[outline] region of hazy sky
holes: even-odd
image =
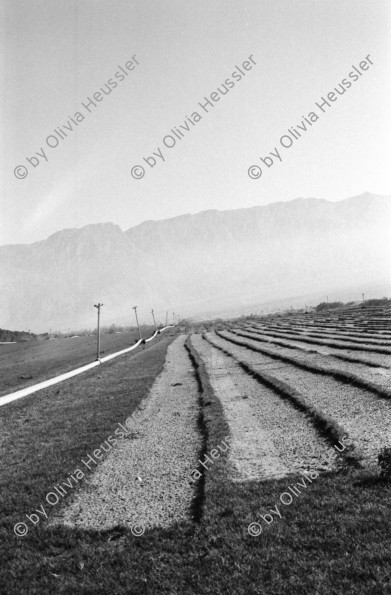
[[[1,213],[0,244],[38,241],[60,229],[111,220],[126,229],[147,219],[157,219],[209,209],[234,209],[305,196],[338,200],[368,191],[381,194],[391,194],[389,158],[391,154],[390,29],[391,6],[387,0],[249,0],[139,0],[1,0],[1,16]],[[373,64],[336,100],[324,114],[315,105],[369,55]],[[228,78],[236,83],[207,113],[198,105]],[[82,105],[111,79],[119,83],[90,113]],[[301,134],[288,149],[281,147],[280,139],[293,126]],[[296,127],[315,108],[320,118],[305,132]],[[121,82],[115,75],[134,56],[138,63]],[[270,169],[259,161],[277,146],[282,162],[275,157]],[[252,164],[262,167],[262,177],[253,181],[247,171]],[[136,180],[130,173],[135,164],[145,167],[145,177]],[[166,161],[157,156],[153,169],[142,159],[160,151]],[[27,168],[27,178],[17,179],[13,172],[20,165]],[[35,168],[27,160],[43,149],[47,162],[41,154]],[[240,81],[231,78],[237,64],[245,74]],[[241,65],[252,55],[252,70],[245,72]],[[173,126],[183,132],[179,140],[172,135]],[[57,127],[64,138],[53,136],[48,141]],[[83,115],[76,127],[75,112]],[[203,118],[195,123],[194,111]],[[16,175],[26,174],[22,167]]]

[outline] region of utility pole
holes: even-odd
[[[168,323],[168,310],[166,313],[166,324],[165,324],[167,327]]]
[[[175,314],[173,311],[173,322],[175,326]]]
[[[151,311],[152,315],[155,328],[155,331],[157,331],[157,328],[154,315],[154,310],[152,309]]]
[[[365,295],[363,292],[362,294],[362,299],[363,303],[365,300],[364,297],[365,299]]]
[[[99,303],[93,307],[97,308],[97,317],[98,315],[97,322],[97,354],[96,361],[100,361],[100,310],[103,305],[103,303]]]
[[[135,311],[136,320],[138,329],[139,335],[140,340],[142,340],[141,332],[138,319],[137,312],[137,307],[139,306],[134,306],[133,308]]]

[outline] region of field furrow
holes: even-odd
[[[285,325],[270,325],[270,328],[275,329],[285,330],[296,333],[314,335],[324,335],[327,337],[334,336],[337,338],[346,339],[344,338],[360,339],[364,341],[367,339],[391,343],[391,335],[384,331],[380,332],[372,333],[364,329],[360,330],[355,330],[349,327],[341,328],[335,326],[331,327],[321,327],[313,325],[309,326]]]
[[[262,346],[267,342],[267,347],[265,347],[270,353],[274,353],[292,360],[293,363],[301,364],[305,366],[313,367],[323,371],[327,374],[328,370],[331,375],[335,372],[348,375],[354,375],[366,383],[371,383],[375,386],[378,386],[380,390],[383,388],[387,391],[391,389],[391,371],[388,367],[384,369],[379,363],[379,368],[368,367],[367,363],[361,363],[357,361],[346,361],[342,358],[331,358],[329,349],[314,352],[312,349],[300,349],[299,352],[291,350],[294,345],[285,341],[285,345],[279,340],[278,344],[272,340],[268,341],[266,337],[262,337],[255,333],[233,331],[229,331],[234,336],[245,339],[255,346]],[[389,357],[386,361],[389,366]]]
[[[205,363],[207,372],[214,391],[220,400],[232,434],[229,458],[235,470],[234,481],[259,480],[282,477],[308,468],[323,469],[325,456],[330,449],[330,444],[321,436],[308,417],[279,395],[272,389],[262,385],[250,375],[233,359],[220,351],[199,335],[193,335],[192,342]],[[331,468],[336,463],[336,452],[331,458],[333,464],[326,467]]]
[[[234,337],[226,333],[215,335],[208,334],[216,343],[241,360],[247,362],[257,369],[267,372],[272,369],[272,375],[294,387],[302,394],[305,400],[317,409],[323,411],[328,418],[336,420],[348,433],[358,451],[362,456],[364,466],[373,466],[377,464],[377,456],[381,448],[389,444],[391,435],[391,405],[388,401],[378,398],[370,392],[341,382],[333,378],[296,367],[293,362],[279,361],[265,354],[250,350],[233,343]]]
[[[333,331],[325,331],[318,329],[299,329],[293,326],[283,325],[271,325],[253,324],[253,327],[262,330],[274,332],[274,331],[291,334],[304,337],[326,339],[330,339],[343,342],[350,342],[359,344],[363,343],[368,345],[387,346],[391,347],[391,341],[383,337],[375,337],[368,335],[363,336],[361,333],[356,333],[346,332],[343,334],[336,329]]]
[[[349,349],[343,350],[325,346],[319,346],[313,345],[309,346],[302,342],[299,337],[292,339],[285,339],[275,338],[267,335],[263,335],[252,327],[249,326],[244,329],[240,329],[239,333],[250,337],[259,341],[293,349],[297,349],[309,353],[316,353],[349,362],[377,368],[391,369],[391,356],[374,353],[363,352],[363,356],[355,351],[351,354]],[[238,330],[233,326],[230,331],[237,334]]]
[[[366,343],[358,344],[354,342],[344,343],[340,343],[337,341],[320,339],[310,338],[306,336],[300,336],[300,342],[316,345],[333,347],[336,349],[348,349],[354,351],[362,351],[390,355],[391,357],[391,348],[384,346],[378,346],[370,345]],[[281,338],[291,340],[299,340],[299,336],[288,333],[258,329],[253,329],[257,332],[264,336],[268,336],[277,338]]]

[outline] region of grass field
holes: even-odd
[[[1,529],[0,592],[15,594],[87,593],[248,594],[391,594],[390,480],[379,477],[378,452],[390,444],[391,400],[390,355],[369,351],[373,344],[359,343],[360,351],[349,349],[362,328],[372,327],[371,335],[384,337],[390,315],[385,307],[368,311],[351,308],[338,314],[302,315],[249,320],[244,324],[224,325],[226,329],[189,335],[185,343],[178,330],[159,336],[143,350],[132,352],[71,380],[1,408]],[[76,483],[52,507],[45,496],[64,483],[93,451],[129,417],[135,418],[137,405],[149,402],[139,419],[141,429],[130,432]],[[172,444],[183,444],[188,426],[182,405],[191,405],[199,437],[193,458],[188,462],[192,491],[177,490],[182,481],[190,481],[176,472],[180,462],[186,468],[180,445],[172,456]],[[133,494],[126,504],[143,529],[138,535],[129,520],[110,522],[112,511],[120,504],[125,490]],[[325,323],[337,344],[343,328],[349,340],[337,349],[299,339],[314,338]],[[89,529],[82,507],[87,500],[97,507],[95,524],[106,528]],[[117,465],[131,453],[140,454],[132,477]],[[151,423],[171,402],[167,428]],[[169,499],[170,491],[188,509],[187,518],[178,520],[178,503]],[[28,534],[20,538],[14,534],[15,523],[26,523]],[[148,441],[148,427],[156,432],[156,446]],[[156,514],[149,516],[142,502],[146,501]],[[35,525],[25,515],[37,514]],[[66,510],[76,511],[64,522]],[[225,439],[229,449],[219,448]],[[155,465],[151,478],[151,457]]]
[[[97,340],[95,336],[80,336],[73,338],[59,338],[16,343],[8,345],[0,345],[0,367],[1,371],[0,388],[0,396],[26,387],[35,384],[89,363],[95,360]],[[138,338],[138,331],[132,331],[120,333],[106,334],[101,336],[101,355],[108,355],[132,345]],[[152,327],[146,330],[147,337],[153,334],[154,330]]]

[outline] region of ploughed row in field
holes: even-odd
[[[4,407],[2,423],[3,481],[7,529],[27,512],[45,509],[25,542],[28,553],[21,555],[23,570],[31,572],[37,593],[42,586],[42,575],[54,593],[57,576],[67,577],[69,590],[75,585],[71,567],[86,556],[92,569],[82,579],[91,592],[99,592],[98,580],[104,582],[106,591],[115,590],[116,581],[133,579],[136,592],[144,592],[147,578],[151,592],[185,592],[189,583],[197,593],[205,569],[216,577],[224,592],[255,592],[259,584],[265,592],[299,592],[305,581],[305,591],[315,592],[319,583],[310,570],[316,565],[329,592],[334,588],[354,584],[348,569],[332,570],[336,555],[345,560],[348,534],[352,544],[351,558],[362,570],[360,587],[367,591],[375,584],[386,591],[384,575],[374,577],[373,560],[367,560],[367,546],[381,547],[377,568],[384,568],[388,535],[381,518],[387,502],[386,488],[367,493],[356,484],[378,476],[377,456],[381,448],[390,444],[391,411],[390,356],[385,345],[358,343],[333,340],[337,346],[303,342],[300,334],[285,332],[254,320],[227,330],[160,338],[142,351],[101,366],[99,370],[33,397]],[[273,536],[264,535],[257,542],[246,530],[261,508],[274,507],[280,494],[299,478],[304,492],[292,507],[289,522],[283,518],[272,526]],[[320,477],[309,489],[301,474]],[[363,522],[367,523],[367,544],[361,545]],[[56,488],[66,494],[54,504]],[[276,577],[287,576],[283,589]],[[49,558],[51,576],[44,575]],[[290,327],[290,316],[279,322]],[[174,563],[176,569],[174,585],[171,578]],[[341,543],[341,526],[346,538]],[[380,518],[368,517],[368,510]],[[30,485],[25,476],[31,472]],[[310,548],[314,557],[308,560]]]
[[[289,336],[275,335],[261,331],[257,326],[248,326],[238,329],[234,328],[230,330],[240,336],[251,338],[260,342],[272,344],[309,353],[318,353],[324,355],[331,355],[333,358],[374,367],[389,368],[391,352],[389,355],[387,350],[372,350],[369,346],[368,350],[356,346],[344,345],[339,345],[334,342],[325,342],[309,341],[297,337],[291,338]]]
[[[349,308],[327,309],[320,313],[315,312],[297,313],[293,312],[283,315],[271,315],[266,317],[262,317],[262,321],[279,326],[294,328],[301,330],[337,331],[339,333],[360,333],[379,335],[391,335],[391,308],[387,306],[379,307],[368,307],[364,305]]]
[[[274,331],[287,332],[294,335],[314,337],[329,339],[331,338],[338,339],[341,341],[351,341],[360,343],[387,345],[391,345],[391,335],[381,335],[374,333],[364,333],[357,331],[340,330],[336,327],[333,329],[324,329],[320,327],[311,326],[305,327],[298,327],[293,324],[285,324],[279,323],[264,325],[258,323],[256,326]]]
[[[340,355],[297,349],[290,343],[276,343],[250,330],[232,329],[191,335],[190,344],[199,358],[229,434],[226,438],[228,481],[235,483],[271,480],[310,470],[336,470],[342,466],[352,465],[376,472],[379,451],[390,442],[391,413],[390,360],[385,363],[385,355],[368,353],[363,358],[339,359]],[[202,463],[209,447],[220,457],[217,445],[204,443],[205,422],[199,423],[205,412],[183,334],[170,346],[164,370],[153,386],[135,432],[99,468],[85,490],[80,491],[71,506],[63,511],[56,521],[84,528],[108,528],[120,524],[131,526],[137,522],[145,527],[166,527],[175,522],[194,519],[195,501],[200,499],[201,479],[207,466]],[[378,361],[364,359],[377,356]]]
[[[270,344],[266,347],[256,339],[240,336],[232,332],[218,332],[216,337],[210,334],[206,335],[214,344],[242,364],[251,368],[258,376],[262,383],[262,375],[266,375],[265,383],[272,375],[276,388],[282,381],[288,394],[299,393],[298,399],[303,401],[308,408],[314,410],[332,426],[339,426],[352,441],[357,457],[362,459],[362,464],[368,468],[377,465],[377,456],[381,448],[388,445],[390,441],[391,401],[390,376],[378,375],[369,368],[358,363],[350,363],[339,360],[332,362],[330,357],[319,354],[294,352],[290,349]]]
[[[375,353],[383,353],[391,355],[391,343],[384,341],[364,340],[353,338],[347,338],[339,339],[333,336],[327,338],[323,336],[313,336],[309,335],[303,336],[299,336],[291,332],[269,330],[269,327],[256,325],[255,324],[254,329],[262,332],[262,334],[274,337],[278,337],[302,341],[302,342],[310,344],[330,346],[335,348],[355,350],[363,350]]]

